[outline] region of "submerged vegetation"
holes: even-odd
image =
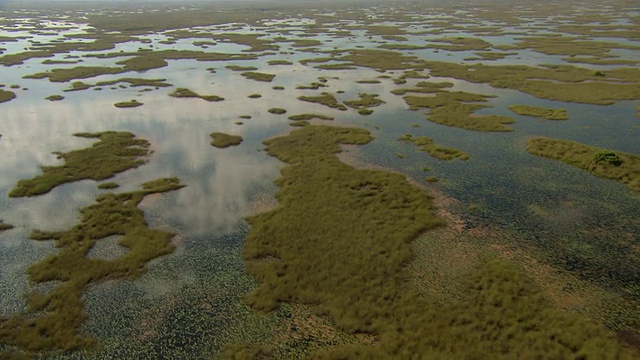
[[[174,247],[171,243],[172,233],[149,228],[143,213],[137,206],[147,195],[175,190],[183,187],[177,178],[165,178],[142,184],[142,190],[117,194],[108,193],[97,197],[96,203],[81,210],[82,218],[79,224],[66,231],[47,232],[36,230],[30,235],[33,240],[55,240],[58,251],[30,267],[27,272],[30,280],[36,283],[53,282],[54,286],[48,293],[35,292],[29,295],[27,313],[0,319],[0,342],[32,352],[57,350],[66,352],[91,346],[94,340],[77,332],[87,316],[83,308],[83,295],[88,286],[104,280],[121,278],[134,279],[145,273],[147,263],[155,258],[174,252]],[[98,241],[111,236],[120,236],[119,244],[127,249],[125,254],[110,261],[86,257],[89,251]]]
[[[542,118],[548,120],[567,120],[568,116],[565,109],[550,109],[541,107],[537,107],[524,105],[512,105],[507,108],[518,114],[522,115]]]
[[[16,186],[8,195],[12,197],[34,196],[46,193],[55,187],[62,184],[85,179],[101,180],[109,178],[120,172],[143,165],[145,162],[144,158],[149,154],[149,144],[146,140],[137,138],[129,132],[103,132],[99,133],[79,133],[74,136],[100,140],[88,148],[62,153],[54,153],[66,162],[61,166],[42,166],[43,174],[27,180],[20,180]]]
[[[423,151],[427,152],[436,158],[443,160],[451,160],[457,158],[461,160],[466,160],[470,157],[466,153],[453,148],[444,147],[436,144],[431,138],[425,137],[414,137],[410,134],[405,134],[397,140],[405,142],[410,142],[419,147]]]
[[[527,150],[532,154],[558,160],[568,164],[588,171],[597,176],[618,181],[626,185],[632,190],[640,192],[640,156],[621,152],[614,152],[610,150],[595,147],[572,141],[539,137],[530,139],[527,144]]]
[[[226,148],[226,147],[239,145],[243,140],[241,136],[227,134],[219,132],[214,132],[209,135],[213,138],[211,145],[218,148]]]

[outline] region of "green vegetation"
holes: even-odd
[[[168,83],[167,84],[166,79],[153,79],[131,78],[122,78],[115,80],[111,81],[107,81],[97,82],[95,86],[109,86],[114,85],[120,83],[129,83],[133,87],[145,86],[154,87],[169,87],[173,85]]]
[[[527,144],[527,150],[532,154],[549,158],[561,161],[573,166],[586,170],[597,176],[618,181],[628,186],[631,190],[640,192],[640,156],[621,152],[614,152],[610,150],[589,146],[581,143],[565,140],[546,138],[541,137],[530,139]]]
[[[222,101],[225,99],[216,95],[201,95],[188,89],[184,88],[178,88],[173,92],[168,95],[176,98],[199,98],[205,100],[209,102],[215,102]]]
[[[251,94],[247,97],[254,99],[261,98],[262,96],[261,94],[255,93],[253,94]]]
[[[280,108],[271,108],[267,111],[270,113],[275,114],[284,114],[286,113],[286,109]]]
[[[443,224],[433,213],[428,194],[412,185],[401,175],[387,172],[356,169],[339,161],[335,155],[340,149],[339,144],[365,144],[372,139],[364,129],[306,125],[288,135],[265,141],[268,153],[288,164],[277,183],[281,188],[276,196],[280,204],[277,208],[247,219],[251,226],[244,251],[248,271],[257,279],[258,287],[245,298],[255,308],[267,311],[275,309],[283,302],[311,304],[322,314],[326,314],[340,330],[352,334],[364,333],[374,337],[376,341],[334,346],[318,350],[312,358],[408,358],[416,354],[428,354],[436,358],[470,358],[480,354],[489,358],[512,357],[632,357],[611,336],[607,330],[589,321],[554,309],[534,286],[518,272],[499,261],[491,261],[475,269],[464,283],[466,291],[462,299],[449,304],[439,304],[421,295],[407,284],[403,268],[411,259],[410,243],[422,232]],[[269,356],[268,344],[244,349],[255,356]]]
[[[143,165],[145,162],[144,158],[149,154],[149,144],[146,140],[137,138],[129,132],[103,132],[99,133],[78,133],[74,136],[100,140],[88,148],[73,151],[66,153],[54,153],[64,160],[65,164],[61,166],[46,166],[42,167],[43,174],[28,180],[20,180],[14,189],[9,193],[10,197],[34,196],[46,193],[55,187],[62,184],[85,179],[101,180],[109,178],[120,172]]]
[[[334,120],[334,118],[333,117],[320,114],[308,113],[304,113],[306,114],[301,114],[289,116],[288,119],[294,121],[311,120],[315,119],[326,120]]]
[[[85,90],[91,88],[92,86],[83,82],[79,81],[75,82],[73,82],[70,89],[68,89],[62,90],[66,92],[77,91]]]
[[[142,190],[117,194],[108,193],[97,197],[96,203],[81,210],[82,218],[79,224],[66,231],[53,232],[33,231],[30,237],[35,240],[55,240],[58,251],[30,267],[27,272],[30,281],[37,283],[54,282],[54,287],[47,293],[33,293],[29,295],[27,313],[0,319],[0,342],[32,352],[52,350],[70,351],[91,346],[94,340],[77,333],[87,316],[83,309],[83,294],[90,285],[109,279],[135,279],[146,272],[146,265],[149,261],[175,251],[170,241],[174,234],[149,228],[143,213],[137,206],[146,195],[171,191],[183,187],[176,178],[166,178],[142,184]],[[119,244],[127,249],[127,253],[111,261],[85,257],[90,249],[100,240],[114,235],[121,236]]]
[[[103,182],[105,183],[100,183],[98,186],[99,189],[115,189],[119,187],[119,185],[115,182]]]
[[[0,89],[0,103],[6,102],[11,100],[15,98],[16,96],[14,92],[9,91]]]
[[[95,77],[100,75],[113,74],[118,74],[124,72],[122,68],[100,67],[76,67],[72,68],[65,68],[55,69],[45,72],[24,76],[24,78],[31,79],[42,79],[47,78],[52,82],[67,82],[74,79],[83,79]]]
[[[115,107],[120,108],[133,108],[138,107],[143,105],[144,104],[140,102],[135,99],[133,99],[129,101],[119,102],[114,104]]]
[[[512,105],[508,107],[508,108],[517,114],[522,115],[543,118],[549,120],[569,120],[566,110],[561,108],[557,109],[550,109],[541,107],[537,107],[524,105]]]
[[[285,60],[270,60],[266,63],[268,63],[268,65],[273,65],[271,66],[278,65],[293,65],[293,63],[289,61]]]
[[[355,109],[366,108],[376,107],[381,105],[385,103],[385,102],[377,98],[379,96],[376,94],[371,94],[359,93],[360,99],[356,100],[350,100],[344,101],[344,104],[350,107]]]
[[[244,119],[250,119],[253,117],[250,115],[240,115],[239,118]]]
[[[373,113],[373,110],[366,108],[362,107],[364,108],[359,108],[357,109],[357,113],[364,116],[369,115]]]
[[[298,97],[299,100],[308,102],[317,103],[336,109],[343,111],[347,110],[347,107],[339,102],[332,94],[326,92],[322,92],[320,96],[302,96]]]
[[[214,132],[210,134],[213,140],[211,143],[212,146],[219,148],[226,148],[226,147],[239,145],[243,140],[241,136],[232,135],[219,132]]]
[[[316,90],[320,88],[321,87],[326,87],[328,86],[320,82],[313,82],[309,85],[300,85],[296,87],[296,89],[305,90]]]
[[[258,69],[257,67],[249,66],[230,65],[226,66],[226,68],[234,71],[253,71]]]
[[[562,36],[529,36],[518,38],[519,41],[514,46],[515,49],[531,49],[538,52],[550,55],[589,56],[600,58],[613,56],[609,54],[612,49],[627,49],[640,50],[640,46],[628,45],[622,43],[587,40],[582,40],[576,37]]]
[[[433,48],[441,50],[454,51],[484,50],[491,47],[491,43],[488,42],[479,38],[463,37],[446,37],[438,39],[431,39],[428,41],[435,42],[443,44],[431,44],[425,46],[428,48]]]
[[[285,89],[285,87],[284,86],[276,85],[278,86],[273,86],[272,89],[275,90],[280,91]]]
[[[421,81],[416,84],[417,88],[400,88],[392,90],[391,93],[397,95],[404,95],[409,92],[416,93],[434,93],[443,91],[447,88],[453,87],[453,83],[447,82],[435,82]]]
[[[271,82],[276,75],[274,74],[261,73],[259,72],[247,71],[249,72],[245,72],[241,73],[241,75],[248,79],[251,79],[256,81],[267,82]]]
[[[427,178],[426,176],[426,181],[429,182],[434,183],[439,181],[437,177],[435,176],[428,176]]]
[[[381,81],[376,79],[366,79],[362,80],[357,80],[356,83],[361,84],[377,84],[381,83]]]
[[[410,134],[406,134],[397,139],[400,141],[406,142],[410,142],[419,147],[423,151],[427,152],[436,158],[443,160],[451,160],[457,158],[461,160],[466,160],[470,157],[466,153],[453,148],[444,147],[434,143],[433,139],[426,137],[414,137]]]
[[[51,95],[49,96],[48,96],[44,99],[51,101],[60,101],[64,99],[64,96],[60,95]]]
[[[3,231],[11,229],[14,227],[13,225],[5,223],[1,220],[0,221],[0,231]]]

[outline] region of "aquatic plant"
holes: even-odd
[[[174,234],[149,228],[143,213],[137,206],[147,195],[175,190],[183,187],[177,178],[164,178],[145,183],[141,190],[117,194],[110,193],[101,195],[96,199],[96,203],[81,210],[82,218],[79,224],[66,231],[47,232],[36,230],[32,232],[31,239],[40,241],[55,240],[58,251],[30,267],[27,272],[30,280],[36,283],[55,282],[53,288],[47,293],[33,293],[29,295],[27,313],[0,319],[0,342],[31,352],[48,351],[60,351],[67,352],[92,346],[94,340],[77,332],[87,316],[83,308],[83,294],[88,286],[109,279],[127,278],[133,280],[146,272],[146,265],[149,261],[175,251],[170,241]],[[122,236],[118,244],[128,249],[125,254],[111,261],[86,257],[87,253],[100,240],[113,235]]]
[[[356,100],[350,100],[344,101],[344,104],[350,107],[355,109],[364,108],[376,107],[381,105],[385,103],[385,102],[379,99],[377,94],[372,94],[360,93],[359,95],[360,99]]]
[[[271,82],[276,75],[274,74],[261,73],[259,72],[247,71],[249,72],[244,72],[240,74],[247,79],[251,79],[256,81],[267,82]]]
[[[114,106],[118,108],[133,108],[138,107],[143,105],[144,104],[140,102],[135,99],[131,99],[133,100],[127,101],[114,103]]]
[[[256,70],[259,68],[252,66],[245,66],[233,65],[229,65],[225,67],[233,71],[251,71]]]
[[[0,103],[6,102],[11,100],[15,98],[16,96],[14,92],[9,91],[0,89]]]
[[[274,114],[282,114],[286,113],[286,109],[280,108],[272,108],[268,109],[268,112]]]
[[[273,65],[271,66],[280,65],[293,65],[293,63],[289,61],[285,60],[281,60],[275,59],[277,60],[271,60],[267,61],[268,65]]]
[[[63,90],[63,91],[67,92],[85,90],[91,88],[92,86],[83,82],[79,81],[78,81],[71,83],[71,87],[72,88]]]
[[[549,120],[567,120],[568,116],[566,110],[561,108],[555,109],[551,109],[540,107],[531,106],[525,105],[511,105],[507,107],[512,111],[520,115],[530,116],[543,118]]]
[[[226,147],[239,145],[243,140],[241,136],[232,135],[219,132],[214,132],[209,135],[213,138],[211,145],[218,148],[226,148]]]
[[[14,227],[13,225],[5,223],[1,220],[0,221],[0,231],[3,231],[11,229]]]
[[[106,86],[115,85],[119,83],[127,83],[131,85],[129,86],[136,87],[142,86],[157,87],[169,87],[173,85],[166,82],[166,79],[154,79],[132,78],[120,78],[120,79],[109,81],[105,81],[97,82],[95,86]]]
[[[80,137],[100,140],[88,148],[62,153],[54,153],[66,162],[61,166],[42,166],[43,174],[27,180],[20,180],[14,189],[10,191],[9,196],[14,197],[33,196],[46,193],[55,187],[65,183],[86,179],[101,180],[109,178],[120,172],[143,165],[147,161],[143,159],[149,154],[149,144],[146,140],[137,138],[130,132],[116,132],[111,131],[98,133],[78,133],[73,135]]]
[[[299,96],[298,99],[302,101],[317,103],[336,109],[343,111],[347,110],[347,107],[339,102],[332,94],[326,92],[322,92],[320,96]]]
[[[406,134],[398,138],[399,141],[410,142],[419,147],[421,151],[427,152],[434,157],[443,160],[451,160],[457,158],[461,160],[466,160],[469,158],[468,154],[459,150],[452,148],[444,147],[436,144],[431,138],[427,137],[414,137],[410,134]]]
[[[176,90],[169,94],[169,96],[177,98],[199,98],[211,102],[215,102],[222,101],[225,99],[216,95],[201,95],[195,92],[185,88],[177,88]]]
[[[310,113],[306,113],[302,114],[292,115],[287,118],[290,120],[296,121],[307,120],[317,119],[324,120],[334,120],[334,118],[330,116],[320,114]]]
[[[64,99],[64,96],[55,94],[57,95],[51,95],[46,97],[45,99],[51,101],[60,101]]]
[[[629,187],[632,191],[640,191],[640,156],[621,152],[615,152],[611,150],[599,148],[576,142],[565,140],[540,137],[530,139],[527,143],[527,151],[532,154],[558,160],[568,164],[588,171],[597,176],[614,180],[621,182]]]

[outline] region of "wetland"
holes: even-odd
[[[0,168],[0,359],[180,358],[184,359],[417,358],[581,358],[640,359],[640,102],[640,22],[636,3],[624,0],[541,4],[514,0],[495,4],[380,1],[274,2],[169,2],[65,4],[9,1],[0,6]]]

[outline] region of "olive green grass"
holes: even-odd
[[[97,82],[95,86],[108,86],[115,85],[121,83],[128,83],[130,86],[135,87],[147,86],[150,87],[169,87],[173,85],[166,82],[166,79],[154,79],[132,78],[122,78],[115,80],[109,81],[105,81]]]
[[[410,142],[419,147],[421,151],[427,152],[437,159],[446,160],[458,159],[463,160],[468,160],[469,157],[467,153],[461,151],[453,148],[445,147],[436,144],[431,138],[427,137],[414,137],[410,134],[406,134],[398,138],[399,141]]]
[[[478,51],[473,53],[476,54],[474,55],[480,56],[482,60],[486,60],[490,61],[503,59],[509,56],[513,55],[517,55],[517,53],[515,52],[504,52],[482,51]]]
[[[431,96],[406,96],[403,98],[411,110],[416,110],[420,108],[426,108],[430,109],[426,116],[428,120],[439,124],[471,130],[495,132],[511,131],[513,130],[505,125],[516,122],[511,117],[496,115],[477,115],[473,113],[479,110],[490,106],[479,104],[477,102],[486,102],[490,96],[463,92],[438,92]]]
[[[258,72],[248,71],[249,72],[245,72],[241,73],[242,76],[248,79],[264,82],[271,82],[276,75],[274,74],[262,73]]]
[[[310,113],[303,113],[305,114],[301,114],[293,115],[289,116],[288,119],[294,121],[312,120],[315,119],[326,120],[330,121],[335,119],[334,118],[330,116],[320,114]]]
[[[229,64],[226,68],[233,71],[253,71],[258,69],[257,67],[249,66],[230,65]]]
[[[44,99],[51,101],[60,101],[64,99],[64,96],[60,95],[51,95],[49,96],[48,96]]]
[[[426,48],[430,48],[449,51],[462,51],[479,50],[483,50],[487,49],[491,47],[491,43],[488,42],[479,38],[465,37],[443,37],[445,38],[433,39],[428,40],[431,42],[435,42],[438,44],[430,44],[425,46]]]
[[[92,85],[88,84],[85,83],[80,81],[76,81],[71,84],[71,88],[63,90],[64,92],[79,91],[88,89],[92,87]]]
[[[577,63],[595,65],[625,65],[632,66],[636,65],[640,62],[639,60],[623,59],[604,59],[596,57],[568,57],[561,60],[571,63]]]
[[[471,358],[480,354],[488,358],[512,357],[527,358],[613,357],[632,358],[604,327],[553,308],[524,276],[501,262],[491,261],[473,271],[466,282],[467,296],[460,301],[444,305],[428,300],[407,284],[403,269],[412,259],[411,242],[423,232],[444,224],[434,214],[431,201],[426,191],[412,185],[403,175],[388,172],[356,169],[337,160],[341,144],[365,144],[373,140],[365,129],[307,125],[286,135],[265,141],[267,152],[287,164],[276,183],[282,188],[276,195],[279,205],[274,209],[246,219],[251,226],[244,249],[247,270],[257,280],[257,288],[246,296],[246,301],[257,310],[271,311],[284,302],[311,304],[333,321],[338,329],[353,334],[364,333],[376,339],[372,344],[353,344],[324,348],[310,355],[315,358],[408,358],[420,354],[434,358]],[[249,351],[257,357],[268,345],[250,347]]]
[[[221,97],[216,95],[201,95],[191,90],[184,88],[177,88],[176,90],[169,94],[169,96],[177,98],[199,98],[209,102],[216,102],[225,100]]]
[[[268,112],[272,114],[276,114],[280,115],[281,114],[285,114],[287,112],[286,109],[282,108],[274,108],[276,107],[268,109]]]
[[[270,60],[266,63],[269,65],[275,66],[278,65],[293,65],[293,63],[289,61],[285,60]]]
[[[115,107],[120,108],[135,108],[143,105],[144,104],[140,102],[135,99],[133,99],[129,101],[119,102],[114,104]]]
[[[376,79],[366,79],[362,80],[357,80],[356,83],[361,84],[377,84],[381,83],[381,81]]]
[[[107,179],[123,171],[141,166],[146,162],[145,158],[149,155],[150,144],[144,139],[137,138],[129,132],[109,132],[96,133],[78,133],[74,136],[90,139],[100,139],[90,147],[65,153],[54,153],[66,162],[61,166],[42,166],[43,174],[27,180],[20,180],[14,189],[9,193],[9,197],[19,197],[40,195],[48,192],[56,186],[66,183],[85,179],[102,180]]]
[[[224,133],[218,132],[214,132],[209,135],[213,138],[211,145],[218,148],[226,148],[226,147],[239,145],[243,140],[241,136],[232,135]]]
[[[0,89],[0,103],[6,102],[11,100],[15,98],[16,96],[14,92]]]
[[[309,85],[300,85],[296,87],[296,89],[303,90],[316,90],[322,87],[326,87],[329,85],[326,85],[320,82],[313,82]]]
[[[14,228],[14,226],[10,224],[4,223],[1,219],[0,222],[0,231],[3,231],[8,230]]]
[[[565,140],[540,137],[529,139],[527,146],[527,151],[532,154],[560,161],[587,171],[599,177],[615,180],[624,184],[634,191],[640,192],[640,156],[591,146],[576,142]]]
[[[417,83],[415,88],[400,88],[392,90],[391,93],[397,95],[404,95],[409,92],[414,93],[432,93],[444,91],[448,88],[453,87],[453,83],[449,82],[434,82],[422,81]]]
[[[518,49],[531,49],[538,52],[550,55],[587,56],[599,58],[603,58],[614,57],[610,53],[612,49],[619,49],[640,50],[640,46],[623,44],[623,43],[588,40],[580,39],[576,37],[566,36],[526,36],[528,37],[517,38],[513,48]]]
[[[290,126],[297,127],[303,127],[309,125],[310,125],[309,121],[304,120],[301,120],[297,121],[293,121],[289,123]]]
[[[16,346],[29,352],[50,351],[68,352],[83,348],[90,348],[95,340],[77,331],[87,317],[83,307],[83,294],[90,285],[109,279],[134,279],[144,274],[149,261],[175,251],[171,243],[172,233],[149,228],[143,213],[137,206],[146,195],[167,192],[183,187],[177,178],[164,178],[143,184],[141,190],[116,194],[108,193],[99,196],[94,204],[80,210],[82,217],[79,224],[66,231],[50,232],[35,230],[30,234],[33,240],[55,240],[58,251],[28,268],[27,273],[29,280],[35,283],[54,282],[54,287],[47,293],[31,293],[28,297],[28,307],[25,313],[6,318],[0,318],[0,342],[7,345]],[[109,236],[122,236],[118,244],[128,249],[125,254],[111,261],[85,257],[97,242]]]
[[[83,79],[90,78],[102,75],[118,74],[124,72],[122,68],[102,67],[77,67],[73,68],[65,68],[55,69],[45,72],[23,76],[27,79],[42,79],[47,78],[52,82],[66,82],[75,79]]]
[[[247,97],[254,99],[261,98],[262,96],[261,94],[255,93],[253,94],[251,94]]]
[[[426,181],[432,183],[438,182],[440,180],[435,176],[428,176],[430,177],[426,177]]]
[[[339,102],[332,94],[326,92],[322,92],[320,96],[302,96],[298,97],[299,100],[309,102],[321,104],[329,107],[343,111],[347,111],[347,107]]]
[[[375,94],[371,94],[361,93],[359,95],[360,99],[354,100],[350,100],[344,101],[344,104],[350,107],[355,109],[376,107],[381,105],[385,103],[385,102],[377,98],[379,95]]]
[[[105,190],[115,189],[119,187],[119,186],[120,185],[115,182],[103,182],[105,183],[101,183],[96,186],[100,189],[107,189]]]
[[[42,64],[47,65],[53,65],[70,64],[74,64],[82,61],[82,59],[74,60],[58,60],[44,59],[46,60],[42,61]]]
[[[515,104],[507,107],[516,114],[535,117],[542,118],[548,120],[569,120],[566,109],[559,108],[555,109],[551,109],[547,108],[524,105]]]
[[[358,108],[357,111],[358,114],[364,116],[371,115],[373,112],[374,111],[368,108]]]
[[[244,119],[250,119],[253,117],[250,115],[240,115],[239,118]]]
[[[285,87],[284,86],[276,85],[278,86],[273,86],[272,89],[275,90],[280,91],[285,89]]]

